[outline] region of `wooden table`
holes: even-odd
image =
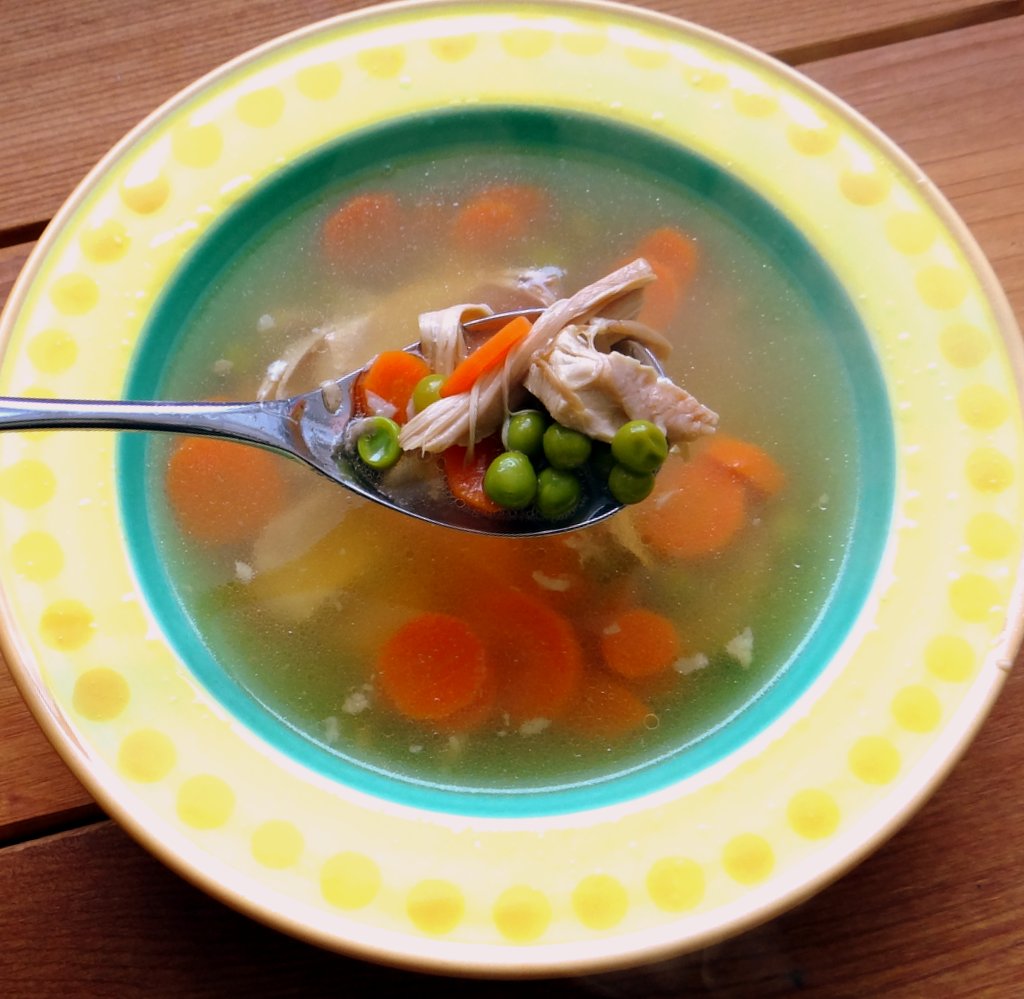
[[[0,996],[174,996],[444,993],[448,996],[505,996],[543,987],[544,995],[769,997],[797,992],[812,997],[1024,996],[1024,840],[1019,823],[1024,801],[1023,677],[1020,659],[1001,698],[974,745],[936,796],[891,842],[829,890],[756,931],[700,953],[646,969],[543,984],[451,981],[381,968],[315,949],[258,925],[213,901],[165,869],[108,820],[50,748],[0,664]],[[951,199],[992,261],[1019,318],[1024,318],[1024,6],[1017,0],[780,0],[652,0],[646,5],[731,34],[796,66],[850,102],[901,144]],[[153,0],[146,5],[127,0],[0,0],[0,289],[6,293],[45,224],[87,169],[134,123],[185,84],[220,63],[284,31],[364,4],[323,0]]]

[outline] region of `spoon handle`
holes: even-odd
[[[221,437],[274,448],[294,453],[294,437],[295,419],[290,411],[290,400],[263,402],[227,403],[99,401],[95,400],[58,400],[0,397],[0,430],[93,429],[162,431]]]

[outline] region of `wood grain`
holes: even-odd
[[[5,71],[0,76],[0,165],[0,230],[14,229],[24,239],[26,228],[50,217],[88,170],[126,131],[184,86],[229,59],[280,34],[333,15],[367,6],[366,0],[217,0],[154,0],[142,6],[133,0],[82,0],[72,3],[19,3],[4,0],[1,62]],[[657,0],[641,5],[687,18],[735,36],[764,50],[799,59],[941,30],[1020,10],[1021,3],[1001,0],[861,0],[856,4],[801,0],[763,4],[742,0]]]
[[[954,999],[1011,999],[1024,976],[1019,914],[1024,911],[1024,839],[1018,833],[1019,776],[1024,750],[1016,731],[1024,703],[1024,675],[1012,678],[988,725],[942,789],[904,831],[840,882],[797,909],[749,933],[701,952],[640,969],[545,983],[467,982],[378,968],[289,939],[223,907],[183,881],[106,822],[0,851],[0,966],[6,996],[176,996],[395,996],[443,994],[449,999],[523,996],[674,999],[688,995],[721,999],[772,999],[798,993],[805,999],[860,999],[871,996],[913,999],[942,995]]]
[[[1024,16],[799,67],[804,72],[853,105],[906,150],[938,186],[967,223],[993,265],[1020,322],[1024,322],[1024,99]]]

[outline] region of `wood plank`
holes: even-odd
[[[538,994],[563,997],[643,996],[652,999],[698,995],[769,998],[799,993],[807,999],[949,995],[963,999],[1017,995],[1024,970],[1019,924],[1024,905],[1024,839],[1019,834],[1019,775],[1024,758],[1017,722],[1024,707],[1024,676],[1017,672],[967,757],[925,809],[889,844],[837,884],[794,911],[736,939],[692,955],[630,971],[546,983],[466,982],[374,967],[291,940],[221,906],[178,878],[107,822],[0,851],[0,915],[0,980],[12,996],[89,995],[193,997],[253,994],[263,997],[334,995],[343,982],[345,995],[444,995],[450,999]]]
[[[857,108],[908,152],[938,186],[967,223],[996,270],[1020,323],[1024,323],[1024,254],[1021,249],[1021,234],[1024,230],[1024,32],[1024,17],[1015,17],[1000,22],[800,66],[806,73]]]
[[[308,23],[367,5],[366,0],[305,0],[287,5],[274,0],[157,0],[142,6],[131,0],[81,0],[77,4],[43,3],[7,3],[4,10],[4,72],[0,82],[0,177],[0,231],[28,226],[50,217],[89,168],[134,124],[189,82],[253,46]],[[632,0],[638,4],[693,20],[794,60],[941,30],[1021,9],[1018,0],[863,0],[853,5],[828,0],[785,0],[769,5],[740,0]]]

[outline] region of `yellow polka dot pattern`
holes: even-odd
[[[58,374],[64,372],[74,364],[78,354],[78,348],[74,339],[65,331],[58,329],[48,329],[37,334],[28,344],[27,353],[34,366],[43,374]]]
[[[273,869],[283,869],[295,865],[301,857],[304,846],[302,834],[292,822],[285,820],[269,820],[256,828],[251,837],[251,852],[256,861],[265,867]]]
[[[245,94],[238,98],[235,107],[240,120],[251,127],[264,129],[269,128],[278,122],[284,112],[285,100],[283,93],[278,88],[266,87]]]
[[[336,95],[341,87],[343,76],[340,66],[332,63],[321,63],[302,68],[296,75],[296,85],[301,94],[312,100],[319,101],[327,101]]]
[[[1006,395],[988,385],[974,384],[961,391],[957,398],[957,406],[960,416],[967,425],[979,430],[990,430],[1001,426],[1009,417],[1012,405]]]
[[[915,277],[915,285],[923,301],[936,310],[949,311],[962,305],[968,294],[967,280],[962,271],[943,265],[930,265],[920,270]]]
[[[329,904],[340,909],[348,910],[359,909],[368,905],[376,898],[381,886],[381,875],[378,865],[370,857],[358,852],[347,851],[332,856],[324,864],[320,873],[320,888],[323,896]]]
[[[223,138],[220,129],[213,123],[184,125],[175,130],[171,138],[172,150],[175,159],[184,166],[196,169],[210,168],[219,158],[223,148]]]
[[[552,915],[551,905],[545,894],[535,888],[524,885],[518,885],[505,890],[496,901],[493,910],[493,920],[499,932],[504,939],[515,944],[526,944],[540,939],[549,926]]]
[[[975,515],[967,522],[965,534],[966,540],[972,552],[980,558],[994,560],[1000,560],[1009,556],[1018,542],[1018,532],[1005,517],[995,513],[984,512]]]
[[[235,793],[222,778],[214,775],[202,774],[188,778],[180,787],[177,797],[177,812],[182,822],[196,830],[209,830],[219,828],[229,821],[235,807]]]
[[[416,884],[408,893],[406,906],[408,917],[415,926],[423,932],[431,935],[440,936],[451,933],[462,920],[465,910],[465,899],[459,887],[449,881],[440,879],[426,879]]]
[[[128,683],[120,673],[112,669],[104,667],[97,667],[89,670],[79,676],[75,683],[72,703],[75,709],[82,717],[99,722],[109,721],[119,716],[130,700],[130,689]]]
[[[56,539],[49,532],[33,531],[25,534],[16,541],[11,551],[12,563],[16,571],[33,582],[40,583],[54,579],[62,570],[64,563],[63,551]]]
[[[628,908],[628,896],[625,888],[619,880],[609,874],[593,874],[581,880],[572,893],[572,903],[573,909],[581,923],[590,929],[602,931],[611,929],[620,923],[625,916]]]
[[[729,893],[758,887],[788,869],[794,842],[808,852],[837,834],[850,813],[841,783],[855,781],[864,794],[900,780],[927,739],[948,723],[950,702],[981,675],[986,653],[965,636],[995,633],[1004,620],[1010,587],[1004,569],[1021,547],[1021,532],[1011,499],[1018,487],[1018,400],[1007,382],[998,337],[977,307],[977,289],[937,216],[875,150],[865,157],[857,135],[837,112],[796,113],[787,87],[718,60],[582,21],[572,31],[524,16],[518,27],[406,37],[400,44],[361,44],[347,54],[312,50],[292,74],[251,75],[226,93],[223,112],[192,106],[164,126],[162,147],[112,176],[111,193],[74,231],[70,253],[43,286],[48,313],[24,338],[24,353],[36,374],[18,392],[49,397],[96,362],[89,327],[108,305],[109,287],[121,293],[117,270],[176,226],[167,245],[184,254],[208,222],[186,206],[204,184],[216,193],[207,202],[224,207],[263,178],[229,169],[239,139],[269,146],[304,116],[334,115],[351,91],[355,106],[372,85],[393,94],[438,72],[471,75],[503,54],[514,70],[541,79],[550,57],[583,71],[595,56],[624,73],[646,74],[692,103],[714,101],[718,115],[770,143],[807,169],[828,172],[831,197],[878,229],[878,246],[909,275],[906,282],[932,319],[913,326],[913,339],[929,343],[950,385],[948,400],[965,443],[953,488],[969,494],[958,530],[964,565],[939,584],[948,609],[941,631],[924,637],[877,698],[880,712],[837,747],[843,777],[835,786],[809,781],[778,787],[776,814],[743,818],[719,840],[682,857],[693,845],[665,842],[638,868],[608,868],[593,859],[562,882],[538,888],[527,879],[477,886],[458,877],[416,879],[406,868],[382,867],[386,846],[353,837],[353,848],[330,853],[307,818],[254,816],[251,788],[228,775],[204,774],[184,739],[145,712],[148,680],[121,662],[107,666],[106,636],[152,644],[148,619],[136,603],[96,606],[56,590],[76,577],[78,546],[47,519],[67,507],[40,435],[20,435],[35,449],[2,453],[0,497],[18,519],[7,545],[10,568],[35,595],[39,638],[69,664],[63,681],[74,717],[92,731],[109,731],[117,770],[131,786],[169,795],[178,823],[206,843],[214,831],[243,840],[247,862],[267,877],[311,880],[321,904],[341,915],[395,907],[413,933],[452,938],[481,915],[494,939],[516,949],[549,942],[573,920],[585,935],[615,932],[647,911],[669,918],[713,909]],[[644,122],[669,123],[672,105],[662,100]]]
[[[55,280],[51,289],[51,300],[59,312],[67,316],[81,316],[93,310],[99,301],[99,287],[93,279],[83,274],[70,273]]]
[[[147,728],[130,733],[121,744],[118,755],[118,766],[122,774],[129,780],[144,783],[152,783],[165,779],[170,773],[177,762],[177,751],[170,737],[164,733],[155,729]]]
[[[775,865],[774,851],[768,841],[762,836],[752,833],[743,833],[728,841],[723,851],[722,862],[726,872],[732,879],[744,885],[752,885],[759,884],[770,876]]]
[[[941,706],[935,694],[927,687],[921,684],[907,685],[897,693],[892,703],[892,712],[898,724],[910,732],[925,733],[935,730],[941,721]]]
[[[976,658],[972,647],[966,639],[955,635],[939,635],[929,642],[924,653],[925,662],[929,672],[941,680],[952,683],[962,683],[971,678],[976,668]]]
[[[706,891],[706,880],[703,869],[695,861],[684,858],[668,857],[657,861],[651,868],[646,879],[646,885],[649,895],[657,906],[666,912],[677,913],[688,911],[697,907],[703,899]]]
[[[44,642],[52,648],[62,652],[70,652],[81,648],[92,638],[95,631],[95,620],[93,614],[80,600],[70,598],[55,601],[44,610],[39,623],[39,632]]]
[[[109,219],[96,226],[86,229],[80,240],[83,252],[87,258],[96,263],[108,263],[121,259],[127,252],[131,241],[124,225],[116,220]]]
[[[949,585],[949,599],[955,613],[965,621],[977,623],[985,622],[996,616],[1002,608],[1002,597],[998,586],[992,579],[977,573],[966,573]]]
[[[797,834],[807,839],[817,840],[826,838],[834,834],[840,823],[840,810],[833,796],[824,790],[816,789],[806,789],[799,792],[790,799],[787,808],[787,818],[790,825]]]
[[[991,341],[984,332],[972,324],[961,322],[956,322],[944,328],[940,334],[940,348],[946,360],[956,368],[967,369],[977,367],[989,356],[992,350]]]
[[[1015,472],[1013,464],[1005,454],[993,447],[982,447],[971,453],[967,459],[966,470],[967,477],[973,487],[982,492],[1002,492],[1014,482]]]
[[[898,776],[902,761],[899,752],[890,740],[881,736],[866,736],[857,740],[850,750],[848,760],[850,768],[854,775],[863,782],[874,785],[888,785]]]
[[[0,470],[0,497],[16,506],[26,509],[35,509],[49,502],[55,496],[57,481],[55,475],[48,465],[36,459],[25,459]]]

